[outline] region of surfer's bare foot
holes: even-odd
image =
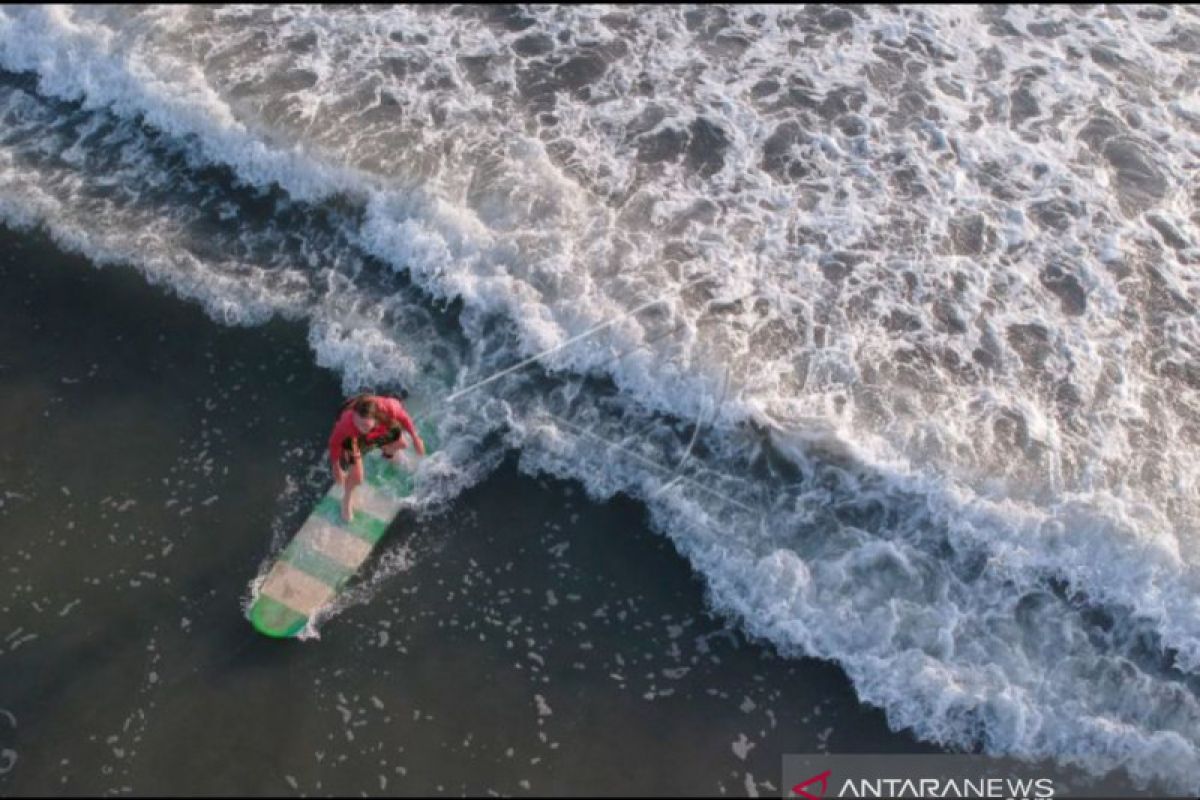
[[[352,521],[353,517],[353,510],[343,503],[341,510],[341,514],[343,521],[348,523]]]

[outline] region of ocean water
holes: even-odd
[[[814,656],[840,665],[863,701],[883,709],[890,724],[938,745],[1062,761],[1098,771],[1119,766],[1187,792],[1200,789],[1200,467],[1193,456],[1200,441],[1200,14],[1194,6],[930,7],[276,7],[0,8],[0,218],[12,228],[36,227],[98,264],[125,263],[229,325],[256,325],[276,317],[306,325],[313,362],[340,372],[344,389],[408,387],[414,413],[436,417],[448,447],[425,463],[425,505],[444,507],[512,452],[525,473],[581,481],[593,499],[632,496],[704,583],[710,606],[787,657]]]

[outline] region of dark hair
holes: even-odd
[[[374,417],[376,408],[373,398],[364,398],[357,400],[354,405],[354,411],[361,416],[370,418]]]
[[[349,408],[353,408],[356,413],[365,417],[374,418],[377,411],[376,399],[377,393],[365,392],[356,395],[348,399],[342,406],[342,412]],[[402,401],[408,399],[409,393],[405,388],[401,387],[396,394]]]
[[[348,399],[342,406],[342,411],[353,408],[354,412],[362,416],[374,418],[376,408],[373,396],[369,393],[361,393]]]

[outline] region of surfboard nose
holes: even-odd
[[[294,636],[300,632],[308,621],[308,617],[282,604],[267,596],[260,596],[252,606],[247,616],[254,627],[265,635],[277,638],[285,638]]]

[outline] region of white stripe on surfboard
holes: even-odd
[[[385,522],[391,522],[398,512],[401,506],[400,502],[377,490],[368,484],[361,484],[354,490],[353,499],[356,512],[363,512]],[[340,504],[343,494],[343,488],[339,485],[332,488],[331,494]]]
[[[334,594],[333,588],[283,561],[278,561],[272,569],[259,593],[266,595],[299,613],[309,616],[328,602]]]
[[[319,553],[351,569],[357,569],[369,555],[373,546],[363,539],[337,527],[320,515],[314,514],[308,518],[296,536],[299,544]]]

